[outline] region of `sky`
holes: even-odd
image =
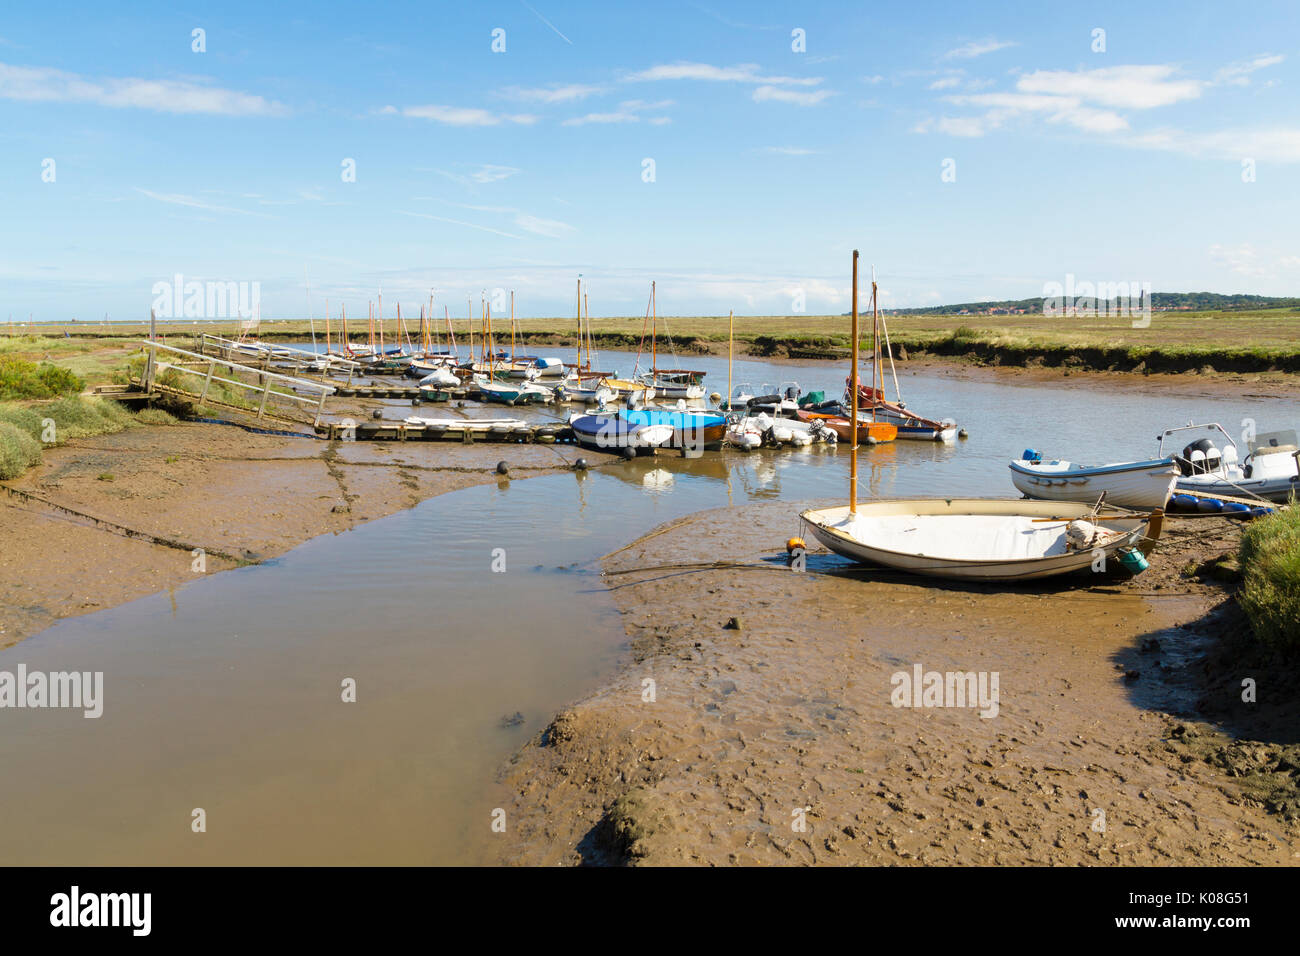
[[[432,294],[436,314],[466,315],[467,301],[514,291],[519,316],[572,316],[580,274],[594,315],[642,315],[654,280],[661,315],[836,313],[848,310],[851,249],[878,275],[882,307],[1039,296],[1052,281],[1149,282],[1154,290],[1300,295],[1300,5],[1293,2],[1211,3],[682,3],[422,2],[5,4],[0,26],[0,320],[146,319],[162,283],[257,283],[263,317],[365,313],[382,289],[385,314],[415,315]]]

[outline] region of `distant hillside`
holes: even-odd
[[[1203,311],[1221,311],[1278,308],[1300,308],[1300,297],[1276,297],[1242,294],[1227,295],[1207,292],[1191,293],[1158,293],[1152,293],[1152,309],[1158,310]],[[904,315],[935,314],[951,315],[964,314],[1029,314],[1042,312],[1043,297],[1029,299],[973,302],[921,308],[886,310],[889,314]]]

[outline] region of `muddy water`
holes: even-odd
[[[622,623],[593,568],[594,560],[663,522],[701,509],[771,498],[793,503],[842,495],[846,484],[847,449],[815,448],[684,460],[668,457],[455,492],[348,533],[315,539],[271,564],[203,578],[182,589],[67,622],[0,654],[0,671],[103,671],[104,716],[89,721],[78,711],[0,710],[0,862],[63,864],[228,863],[274,864],[474,862],[489,859],[492,805],[486,798],[497,767],[562,705],[590,690],[614,669],[625,644]],[[1190,420],[1217,420],[1235,434],[1243,418],[1254,418],[1260,430],[1295,426],[1296,406],[1278,399],[1226,400],[1057,384],[1005,385],[921,373],[902,380],[908,404],[924,414],[957,417],[972,437],[951,446],[901,442],[862,451],[862,495],[1013,494],[1004,462],[1024,448],[1097,461],[1149,456],[1158,430]],[[844,370],[822,365],[774,367],[750,360],[735,362],[734,381],[777,382],[788,379],[835,394]],[[725,389],[726,360],[692,357],[679,364],[709,370],[710,389]],[[426,414],[554,416],[552,411],[424,408]],[[605,355],[602,366],[630,372],[632,356]],[[342,703],[342,681],[356,680],[356,703]],[[206,813],[206,833],[190,830],[195,807]],[[390,403],[386,417],[410,415],[409,405]],[[505,572],[491,570],[496,548],[504,549]]]

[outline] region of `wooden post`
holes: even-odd
[[[202,405],[208,392],[215,368],[215,360],[210,360],[203,390],[199,398],[199,404]]]
[[[149,351],[145,372],[144,387],[146,394],[151,393],[153,389],[156,357],[156,348],[151,345]],[[156,342],[156,314],[151,308],[150,323],[150,342]]]
[[[858,280],[858,251],[854,249],[852,257],[852,304],[851,308],[852,340],[851,403],[850,429],[852,436],[849,512],[856,515],[857,495],[858,418],[858,398],[859,376],[858,370],[859,354]]]

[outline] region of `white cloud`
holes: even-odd
[[[1286,58],[1282,55],[1272,54],[1260,54],[1248,60],[1228,65],[1215,73],[1215,83],[1244,86],[1250,83],[1250,74],[1267,67],[1281,63]]]
[[[1134,65],[1074,71],[1038,71],[1020,76],[1016,88],[1022,92],[1071,96],[1103,106],[1125,109],[1150,109],[1200,97],[1202,84],[1196,80],[1172,78],[1177,68],[1171,65]]]
[[[1209,255],[1216,263],[1226,267],[1235,274],[1254,277],[1263,277],[1271,274],[1269,268],[1260,262],[1254,248],[1248,242],[1234,247],[1215,244],[1209,248]]]
[[[503,180],[519,173],[520,169],[513,167],[490,164],[482,164],[464,173],[459,173],[435,168],[431,170],[420,170],[435,172],[452,180],[467,185],[484,185]]]
[[[973,58],[1017,45],[1014,41],[1000,41],[993,39],[988,39],[981,41],[973,41],[951,50],[944,54],[944,59],[960,59]]]
[[[769,146],[763,148],[763,152],[793,156],[814,155],[817,151],[810,149],[798,147],[778,146]]]
[[[957,76],[948,76],[936,80],[929,84],[928,89],[933,90],[940,90],[952,88],[959,86],[961,82],[961,78]]]
[[[639,122],[641,118],[640,114],[646,112],[659,112],[675,104],[673,100],[663,100],[651,102],[640,100],[628,100],[622,102],[615,111],[600,113],[590,113],[583,116],[565,120],[562,125],[573,126],[592,124],[614,124]],[[648,120],[652,124],[660,125],[669,121],[667,117],[656,117]]]
[[[822,77],[761,76],[758,64],[743,64],[727,67],[719,67],[708,64],[689,62],[679,62],[674,64],[660,65],[627,76],[624,81],[633,82],[671,80],[698,80],[722,82],[733,82],[787,86],[815,86],[822,82]]]
[[[835,95],[835,91],[827,90],[821,90],[806,92],[784,89],[774,86],[767,85],[756,88],[751,96],[755,102],[778,102],[789,103],[801,106],[817,105],[829,97]]]
[[[454,126],[495,126],[504,122],[525,125],[531,124],[536,121],[536,116],[525,114],[497,114],[484,109],[443,106],[431,104],[401,108],[400,112],[404,117],[426,119]],[[395,107],[386,107],[380,112],[389,113],[399,112]]]
[[[581,100],[604,91],[604,87],[582,84],[569,84],[565,85],[555,85],[539,88],[530,88],[510,87],[503,91],[503,95],[516,100],[549,104],[565,103]]]
[[[180,114],[203,114],[233,116],[282,116],[289,111],[281,104],[259,96],[187,81],[128,78],[110,78],[94,79],[53,69],[16,66],[0,63],[0,98],[20,101],[89,103],[111,108],[130,108]]]
[[[1223,130],[1205,133],[1196,133],[1175,129],[1161,129],[1125,139],[1126,144],[1145,148],[1177,152],[1195,156],[1239,161],[1244,158],[1277,163],[1300,163],[1300,128],[1277,128]]]

